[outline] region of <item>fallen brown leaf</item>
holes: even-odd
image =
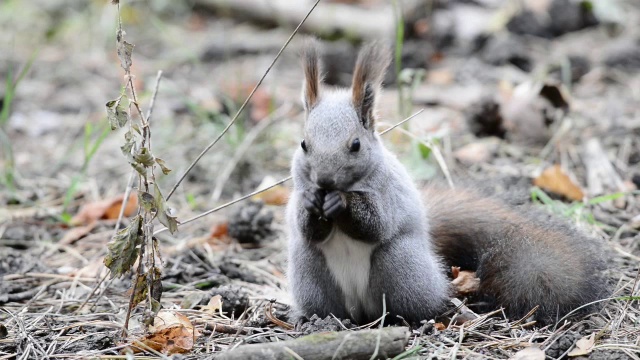
[[[166,354],[182,354],[190,352],[193,348],[195,341],[200,334],[193,326],[187,317],[179,313],[164,310],[159,312],[155,318],[153,326],[150,329],[150,334],[137,341],[144,346],[134,347],[134,352],[138,353],[143,351],[147,348]]]
[[[74,226],[86,225],[98,220],[105,219],[113,220],[117,219],[125,196],[122,194],[112,198],[94,202],[83,205],[75,216],[71,219],[70,224]],[[132,192],[129,197],[124,213],[124,216],[132,216],[137,209],[138,203],[136,193]]]
[[[446,329],[446,327],[443,323],[439,322],[434,324],[434,328],[438,329],[436,330],[442,331]]]
[[[561,195],[569,199],[577,201],[581,201],[584,197],[584,193],[580,187],[564,172],[560,166],[556,164],[544,170],[541,175],[534,179],[533,183],[537,186],[558,195]]]
[[[226,222],[222,223],[216,224],[211,227],[210,234],[210,238],[221,238],[227,235],[228,233],[228,224],[229,223]]]
[[[290,192],[288,188],[282,185],[278,185],[258,194],[252,197],[253,200],[262,200],[265,204],[270,205],[284,205],[288,202]],[[272,184],[271,179],[264,179],[262,183],[258,188],[262,188]]]
[[[595,342],[595,332],[590,335],[584,337],[577,341],[574,348],[568,354],[570,357],[587,355],[592,352]]]
[[[207,305],[201,306],[201,310],[202,310],[207,313],[213,315],[221,311],[222,307],[222,296],[220,295],[214,295],[209,301]]]

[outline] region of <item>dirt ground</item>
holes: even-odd
[[[416,117],[384,136],[385,144],[396,153],[420,185],[449,175],[454,184],[480,185],[550,211],[603,240],[603,251],[610,260],[607,274],[614,292],[599,310],[541,328],[522,319],[507,319],[498,311],[462,325],[450,320],[464,313],[464,306],[410,331],[409,342],[397,358],[564,358],[573,349],[575,358],[606,359],[640,359],[640,138],[640,3],[634,0],[581,1],[451,0],[398,1],[400,9],[383,0],[322,1],[276,63],[227,134],[192,169],[168,202],[181,224],[178,233],[158,232],[163,291],[160,304],[185,316],[195,340],[177,359],[212,358],[248,344],[273,343],[323,331],[352,331],[355,325],[346,320],[314,318],[292,330],[287,325],[290,301],[285,273],[287,239],[283,213],[290,182],[189,223],[189,219],[289,176],[290,157],[302,138],[301,76],[298,55],[303,38],[311,34],[322,39],[327,84],[347,86],[360,42],[382,39],[395,52],[380,103],[381,131],[422,109]],[[118,222],[119,209],[133,170],[121,150],[127,128],[110,131],[104,104],[125,92],[125,74],[116,50],[118,7],[107,1],[4,0],[0,5],[0,78],[0,123],[0,359],[61,358],[123,358],[133,342],[150,335],[143,322],[150,316],[144,301],[132,311],[128,337],[122,336],[134,274],[111,280],[103,263],[115,228],[128,225],[131,215]],[[185,2],[122,2],[119,10],[127,41],[134,44],[131,72],[139,103],[145,112],[154,104],[149,123],[153,153],[173,170],[167,175],[155,170],[156,183],[166,196],[199,153],[224,130],[313,2],[288,2],[194,0]],[[145,358],[166,358],[163,348],[143,351]],[[542,357],[520,352],[530,344],[545,351]],[[162,75],[154,98],[158,70]]]

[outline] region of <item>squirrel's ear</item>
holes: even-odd
[[[302,93],[303,102],[305,110],[309,111],[315,106],[318,100],[321,80],[320,77],[320,70],[318,48],[318,42],[314,38],[310,38],[305,41],[302,54],[303,69],[305,78]]]
[[[375,102],[377,94],[380,90],[381,84],[387,68],[391,60],[388,48],[383,44],[374,42],[366,45],[360,50],[356,63],[352,83],[352,98],[354,106],[359,116],[364,127],[373,131],[375,120]]]

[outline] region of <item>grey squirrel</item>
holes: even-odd
[[[351,89],[331,89],[322,87],[319,56],[316,42],[309,39],[303,53],[303,101],[305,112],[304,138],[292,161],[293,190],[286,211],[289,234],[288,276],[295,307],[299,316],[328,315],[352,319],[361,324],[374,320],[382,315],[384,293],[386,309],[392,319],[400,317],[411,323],[432,318],[445,310],[451,294],[450,283],[445,265],[476,272],[480,285],[477,297],[490,307],[503,307],[507,316],[522,317],[538,304],[536,319],[541,323],[550,322],[573,309],[603,296],[606,284],[599,275],[604,266],[596,242],[571,227],[532,210],[515,208],[496,198],[485,197],[473,191],[430,185],[420,193],[403,166],[383,145],[374,129],[376,120],[375,103],[390,57],[387,47],[376,43],[365,44],[357,57]]]

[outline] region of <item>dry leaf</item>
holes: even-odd
[[[134,352],[141,352],[148,348],[167,354],[187,353],[191,351],[197,338],[200,334],[193,326],[187,317],[179,313],[167,311],[160,311],[154,320],[154,324],[150,329],[150,333],[138,341],[144,346],[136,347]]]
[[[477,319],[479,316],[466,306],[463,302],[458,299],[454,297],[450,300],[453,305],[457,308],[458,313],[453,319],[455,325],[462,325],[470,321]]]
[[[122,30],[118,30],[116,35],[117,45],[117,53],[120,60],[122,68],[129,73],[132,63],[131,57],[134,45],[127,42],[124,39],[125,32]]]
[[[263,201],[266,205],[285,205],[288,201],[290,192],[288,187],[281,185],[277,185],[267,190],[252,197],[253,200],[259,200]],[[258,189],[264,188],[276,182],[274,178],[270,177],[265,177],[261,183],[258,187]]]
[[[533,346],[529,346],[517,352],[514,356],[509,359],[511,360],[545,360],[545,352],[537,347]]]
[[[595,342],[595,332],[590,335],[584,337],[577,341],[574,348],[567,355],[571,357],[576,356],[582,356],[587,355],[592,352]]]
[[[261,193],[254,196],[253,199],[257,199],[262,200],[265,204],[270,205],[285,205],[289,198],[289,190],[285,186],[279,185]]]
[[[131,268],[138,258],[139,251],[138,246],[143,243],[142,228],[142,224],[143,220],[141,215],[136,215],[126,227],[118,231],[107,245],[108,253],[102,261],[109,269],[111,278],[120,277],[131,270]]]
[[[220,295],[214,295],[209,301],[207,305],[203,306],[201,306],[201,310],[202,310],[207,313],[213,315],[217,312],[221,312],[222,306],[222,296]]]
[[[446,327],[443,323],[439,322],[434,324],[434,328],[440,331],[444,331],[446,328]]]
[[[534,185],[558,195],[561,195],[569,199],[577,201],[581,201],[584,197],[584,193],[580,187],[564,172],[560,166],[556,164],[544,170],[541,175],[534,179]]]
[[[190,321],[186,316],[181,313],[167,310],[163,310],[158,313],[154,320],[154,324],[150,329],[151,332],[155,332],[164,329],[178,325],[181,325],[195,332],[194,335],[199,336]]]
[[[115,130],[124,127],[130,119],[130,115],[127,111],[126,107],[122,104],[122,97],[118,98],[120,99],[108,101],[106,104],[106,109],[108,117],[109,122],[111,127],[111,130]]]
[[[106,219],[113,220],[117,219],[124,199],[124,195],[119,195],[113,198],[98,201],[83,205],[75,216],[71,219],[70,224],[74,226],[86,225],[101,219]],[[132,192],[129,197],[124,213],[124,216],[130,216],[134,214],[137,209],[138,203],[136,193]]]
[[[216,224],[211,227],[210,234],[210,238],[221,238],[228,235],[228,224],[229,223],[226,222],[222,223]]]
[[[459,268],[452,267],[452,272],[454,275],[454,279],[451,283],[456,291],[457,295],[463,296],[475,293],[479,290],[480,284],[480,279],[477,277],[475,272],[467,271],[460,271]]]

